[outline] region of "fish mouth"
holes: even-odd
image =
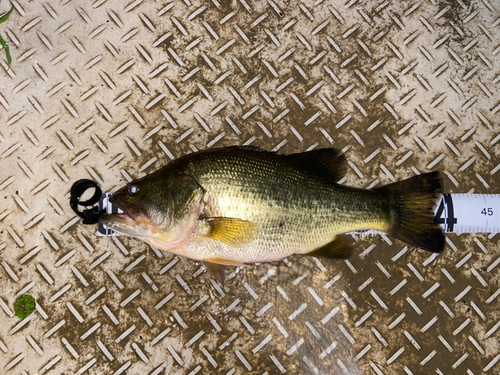
[[[140,214],[141,213],[139,207],[138,207],[134,204],[122,204],[122,202],[114,197],[114,195],[110,198],[109,202],[116,207],[122,211],[124,212],[120,214],[113,214],[116,215],[123,215],[127,216],[130,220],[135,220]],[[101,215],[104,216],[114,216],[112,215]]]
[[[99,222],[108,228],[122,235],[134,237],[141,237],[147,235],[147,230],[135,219],[131,217],[125,213],[119,214],[105,214],[99,217]]]
[[[134,219],[125,213],[120,213],[122,214],[105,214],[100,216],[99,221],[100,222],[105,225],[110,226],[109,224],[115,223],[118,224],[127,224],[134,223],[136,219]]]

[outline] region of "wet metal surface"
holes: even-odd
[[[62,373],[93,374],[338,374],[494,374],[500,372],[499,236],[483,234],[448,235],[446,252],[436,258],[383,236],[358,237],[357,252],[348,262],[294,257],[278,263],[257,265],[232,273],[223,287],[210,278],[201,264],[161,252],[133,239],[97,237],[97,226],[84,226],[69,208],[69,191],[73,181],[90,177],[109,192],[191,151],[219,146],[251,144],[288,153],[329,146],[344,149],[350,166],[345,183],[360,187],[374,187],[434,169],[443,172],[446,192],[498,193],[500,162],[500,6],[493,1],[235,1],[60,1],[41,2],[17,1],[11,18],[0,26],[0,34],[10,43],[13,62],[9,70],[2,52],[0,112],[0,372],[5,374]],[[13,304],[21,293],[35,296],[38,309],[23,322],[13,315]]]

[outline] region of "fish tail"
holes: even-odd
[[[438,253],[442,252],[445,242],[445,237],[442,229],[434,220],[434,209],[438,198],[442,192],[442,180],[439,172],[435,171],[430,173],[423,174],[398,182],[375,189],[388,198],[390,203],[389,226],[387,233],[395,238],[414,246],[431,252]]]

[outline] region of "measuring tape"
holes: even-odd
[[[445,232],[450,233],[496,233],[500,232],[500,194],[444,194],[435,212],[436,222],[443,226]]]
[[[500,232],[500,194],[443,194],[443,195],[435,211],[435,221],[442,226],[446,233],[496,233]],[[106,193],[101,196],[99,203],[99,210],[104,210],[109,214],[115,214],[123,212],[109,202],[110,193]],[[114,236],[119,235],[99,222],[99,236]],[[367,231],[362,231],[350,232],[357,234],[384,234],[383,232],[371,230]]]

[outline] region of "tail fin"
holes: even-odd
[[[445,242],[445,237],[442,228],[434,222],[434,210],[438,197],[442,192],[442,181],[439,171],[429,173],[416,176],[403,181],[398,182],[375,189],[389,198],[391,210],[390,217],[390,226],[387,233],[395,238],[414,246],[431,252],[438,253],[442,252]]]

